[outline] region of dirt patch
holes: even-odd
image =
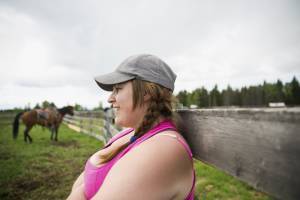
[[[0,194],[0,197],[3,197],[3,199],[28,199],[26,194],[33,195],[29,193],[36,192],[35,190],[41,190],[41,188],[51,188],[55,189],[60,183],[62,179],[62,175],[63,175],[60,171],[56,170],[55,169],[51,171],[49,169],[45,170],[44,168],[44,172],[40,174],[38,173],[32,174],[28,174],[10,181],[10,182],[2,184],[1,187],[6,187],[7,189],[4,193]],[[33,168],[32,170],[38,170],[34,168]]]
[[[1,152],[0,156],[0,160],[7,160],[11,158],[13,156],[8,152]]]
[[[46,157],[55,157],[55,155],[54,155],[50,152],[44,152],[40,154],[41,156]]]
[[[36,189],[37,188],[41,185],[40,181],[34,180],[24,180],[20,179],[22,180],[18,180],[13,183],[13,188],[17,189],[18,190],[22,190],[28,192],[29,192]]]
[[[4,199],[13,199],[18,200],[25,199],[26,194],[31,192],[32,191],[37,189],[41,184],[41,182],[27,178],[18,178],[14,180],[13,181],[6,184],[0,186],[8,189],[3,193],[1,193],[0,197]]]

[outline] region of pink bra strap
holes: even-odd
[[[109,146],[114,142],[120,138],[130,133],[134,130],[133,128],[129,128],[116,135],[111,138],[104,147],[105,148]]]
[[[169,121],[165,121],[159,124],[151,130],[145,134],[141,137],[139,138],[131,144],[120,153],[119,157],[121,157],[125,154],[132,148],[135,146],[136,146],[149,138],[156,134],[160,132],[168,129],[175,130],[176,130],[175,126]]]
[[[165,121],[163,122],[150,131],[144,135],[144,138],[143,136],[137,140],[137,142],[134,146],[139,144],[151,137],[158,133],[163,131],[166,130],[176,130],[175,126],[170,122],[169,121]]]

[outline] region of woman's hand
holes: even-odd
[[[72,187],[72,191],[73,190],[84,183],[84,172],[82,172],[78,178],[77,178]]]
[[[68,197],[67,200],[86,200],[86,198],[84,194],[84,185],[82,182],[82,184],[73,189],[72,189],[71,193]]]
[[[84,193],[84,172],[82,172],[78,178],[77,178],[72,187],[72,190],[70,194],[67,199],[68,200],[86,200]]]

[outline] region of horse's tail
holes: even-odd
[[[21,112],[19,113],[15,116],[15,118],[13,124],[13,138],[16,139],[18,135],[19,127],[19,120],[20,116],[25,112]]]

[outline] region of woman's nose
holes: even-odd
[[[107,101],[109,102],[107,103],[111,103],[115,102],[115,95],[113,91],[109,96]]]

